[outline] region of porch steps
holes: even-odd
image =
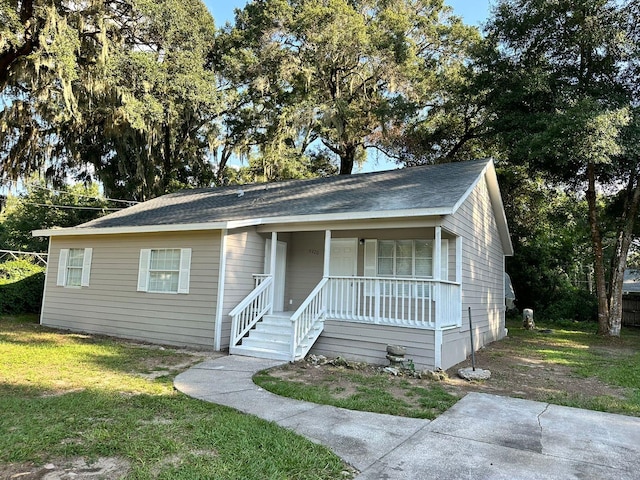
[[[281,312],[270,315],[266,315],[262,320],[257,323],[255,328],[250,331],[248,336],[242,339],[242,344],[230,348],[230,353],[268,359],[291,361],[291,354],[290,349],[291,343],[292,327],[290,317],[295,312]],[[314,328],[298,348],[295,356],[295,360],[301,359],[320,334],[322,330],[321,324]]]

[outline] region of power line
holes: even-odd
[[[66,191],[62,191],[40,186],[36,186],[37,188],[59,194],[64,194],[97,200],[103,200],[131,204],[136,204],[141,202],[130,200],[115,199],[106,197],[97,197],[93,196],[74,193]]]
[[[78,206],[62,205],[46,204],[30,202],[20,202],[23,204],[44,207],[58,208],[65,209],[89,210],[112,211],[119,211],[124,209],[127,207],[117,208],[108,208],[94,207]]]

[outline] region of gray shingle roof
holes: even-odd
[[[476,160],[466,162],[416,167],[380,172],[322,178],[181,191],[154,199],[78,226],[82,229],[225,222],[261,218],[331,214],[347,214],[351,212],[378,212],[404,210],[421,210],[428,211],[452,209],[479,177],[489,160]]]

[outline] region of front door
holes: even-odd
[[[276,259],[276,263],[274,279],[274,297],[273,312],[280,312],[284,311],[285,282],[286,274],[286,266],[287,246],[286,242],[277,241]],[[271,240],[267,239],[266,243],[264,272],[268,274],[270,273]]]
[[[357,275],[357,264],[358,242],[358,238],[352,238],[348,239],[331,239],[329,270],[330,277],[352,277]],[[353,312],[357,295],[357,284],[351,279],[344,279],[339,278],[331,280],[329,291],[329,309],[333,314],[339,318]]]

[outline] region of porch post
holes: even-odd
[[[275,280],[276,266],[277,244],[277,232],[273,231],[271,239],[270,264],[270,268],[269,272],[272,278],[272,282],[270,294],[270,303],[269,314],[273,314],[273,308],[275,296]]]
[[[329,277],[330,263],[330,259],[331,237],[331,230],[327,230],[325,231],[324,254],[323,278]]]
[[[455,280],[458,285],[457,288],[458,293],[457,296],[458,305],[457,305],[459,317],[457,322],[458,326],[462,326],[462,318],[463,314],[462,305],[462,243],[462,237],[458,236],[456,239],[456,276]]]
[[[442,309],[440,304],[441,300],[440,290],[441,270],[441,226],[435,226],[434,251],[433,266],[434,292],[435,314],[436,329],[440,328],[441,320],[441,313]]]

